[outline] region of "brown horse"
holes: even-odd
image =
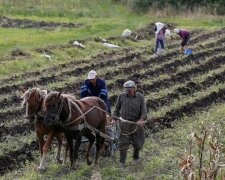
[[[63,137],[62,133],[56,130],[54,130],[46,126],[43,122],[44,118],[43,110],[43,106],[44,99],[47,94],[47,90],[41,90],[38,88],[33,88],[26,91],[23,88],[22,90],[24,94],[23,95],[23,100],[22,104],[25,105],[26,109],[26,118],[27,118],[32,122],[34,122],[35,129],[37,138],[39,143],[39,148],[41,155],[41,159],[40,164],[38,168],[38,171],[44,171],[45,169],[45,164],[46,156],[49,146],[51,143],[53,138],[56,137],[58,141],[58,150],[56,158],[59,163],[63,163],[60,159],[61,148],[62,146]],[[45,143],[44,136],[47,135],[47,139]]]
[[[88,138],[90,143],[86,154],[87,162],[89,165],[93,162],[90,159],[90,154],[91,148],[96,138],[96,151],[97,149],[95,160],[95,164],[97,164],[99,156],[100,151],[104,143],[104,138],[100,134],[95,132],[86,127],[89,125],[95,128],[101,132],[105,133],[106,119],[106,113],[100,110],[95,108],[91,110],[90,109],[94,106],[98,107],[104,110],[106,110],[104,102],[100,98],[96,97],[87,97],[80,100],[77,100],[73,97],[69,95],[63,94],[59,92],[50,92],[46,98],[44,105],[46,110],[45,123],[48,125],[60,125],[64,129],[64,133],[67,139],[68,144],[70,149],[70,156],[71,168],[75,169],[77,165],[76,163],[78,156],[78,151],[81,143],[81,139],[83,135]],[[76,139],[75,148],[73,145],[73,139]]]

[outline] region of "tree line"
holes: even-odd
[[[170,9],[174,10],[174,9],[181,12],[184,11],[197,11],[200,9],[202,9],[209,14],[225,15],[225,0],[113,0],[113,1],[118,3],[122,3],[132,8],[134,11],[139,12],[144,12],[148,11],[152,9],[162,10],[166,8],[166,10]]]

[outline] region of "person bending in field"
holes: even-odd
[[[107,112],[111,113],[111,111],[108,99],[108,93],[105,82],[104,80],[98,77],[96,71],[92,70],[88,73],[87,79],[83,82],[83,83],[80,89],[80,97],[82,98],[90,96],[95,96],[99,97],[104,101],[106,106]]]
[[[160,44],[161,49],[164,49],[164,43],[166,28],[165,24],[160,22],[156,22],[158,23],[155,23],[155,28],[154,26],[155,34],[156,42],[155,53],[157,53],[159,46]]]
[[[183,51],[185,46],[187,45],[190,39],[190,31],[189,31],[185,29],[180,29],[176,28],[178,29],[174,29],[174,33],[178,34],[182,40],[180,46],[180,51]]]

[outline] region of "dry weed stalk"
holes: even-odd
[[[214,180],[218,178],[224,180],[225,180],[225,177],[221,167],[225,167],[225,164],[220,164],[220,160],[224,162],[225,158],[221,155],[225,149],[219,142],[221,134],[221,132],[218,127],[214,125],[207,127],[202,125],[201,130],[202,134],[198,135],[194,132],[188,135],[187,138],[187,142],[186,153],[181,156],[177,156],[182,159],[181,160],[178,165],[180,169],[180,176],[184,178],[182,179],[189,180],[203,180],[201,179],[210,180]],[[198,156],[195,161],[195,157],[193,154],[193,150],[194,146],[198,148]],[[207,159],[206,155],[207,150],[209,153],[209,158]],[[198,176],[196,173],[198,170]]]

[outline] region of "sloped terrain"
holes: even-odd
[[[129,79],[133,80],[137,83],[138,91],[144,94],[147,103],[148,111],[150,116],[149,121],[146,123],[147,133],[154,133],[162,130],[167,127],[171,128],[176,121],[181,119],[185,116],[191,116],[208,108],[213,104],[218,103],[223,103],[225,100],[225,51],[225,29],[221,29],[216,31],[193,31],[190,46],[195,52],[188,56],[183,54],[178,51],[179,40],[174,40],[168,45],[166,54],[152,57],[150,47],[146,46],[138,48],[126,47],[106,53],[101,53],[87,60],[75,59],[70,62],[52,67],[48,67],[38,71],[26,72],[19,76],[10,76],[0,80],[0,142],[3,144],[13,144],[16,138],[18,142],[24,142],[20,139],[31,136],[34,132],[33,124],[23,118],[24,113],[24,109],[21,105],[20,90],[22,86],[29,87],[33,87],[37,84],[41,89],[58,90],[73,94],[79,98],[79,90],[81,83],[86,77],[87,72],[92,69],[96,70],[100,76],[106,80],[110,98],[111,105],[114,106],[118,93],[122,91],[122,84]],[[19,166],[23,166],[23,163],[34,160],[33,152],[37,150],[37,145],[35,139],[29,139],[27,143],[21,143],[16,149],[8,147],[6,151],[0,150],[0,174],[3,175]],[[149,34],[145,36],[146,32],[149,27],[145,29],[139,30],[134,33],[141,34],[139,39],[131,38],[134,42],[149,38]],[[68,48],[76,48],[69,45],[62,47],[62,52]],[[45,50],[53,51],[55,47],[46,47]],[[90,38],[86,43],[95,40]],[[113,37],[116,39],[120,37]]]

